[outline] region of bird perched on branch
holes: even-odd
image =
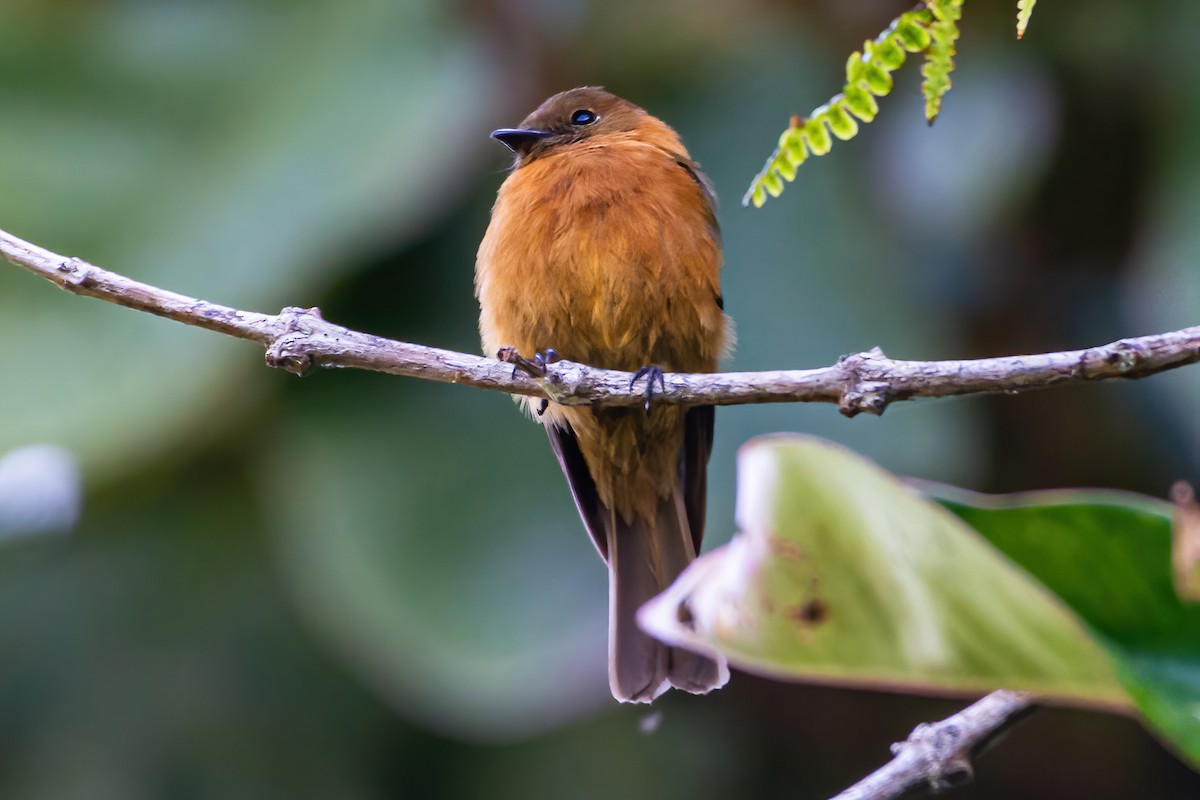
[[[553,95],[517,127],[491,133],[515,153],[514,169],[501,186],[489,226],[478,251],[475,281],[484,351],[492,356],[507,346],[543,365],[556,356],[599,367],[635,372],[645,380],[646,406],[619,408],[568,407],[530,398],[519,398],[546,429],[589,535],[610,569],[609,677],[613,695],[620,701],[649,702],[671,686],[701,694],[725,684],[727,667],[705,656],[666,646],[639,630],[636,610],[673,581],[700,549],[705,518],[706,470],[713,440],[713,407],[652,406],[651,396],[664,371],[712,372],[731,344],[731,323],[724,313],[719,278],[721,247],[712,188],[672,128],[637,106],[597,87],[584,87]]]

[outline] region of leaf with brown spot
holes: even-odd
[[[1103,652],[1076,617],[1056,597],[1005,558],[962,521],[867,460],[839,446],[810,437],[789,435],[757,439],[739,452],[737,535],[730,544],[701,557],[664,593],[643,608],[642,624],[658,637],[681,646],[722,653],[735,667],[784,678],[922,691],[977,692],[1001,687],[1029,689],[1051,695],[1110,706],[1127,702]],[[691,621],[680,626],[676,609],[686,602]]]

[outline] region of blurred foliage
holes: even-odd
[[[0,455],[0,541],[70,531],[78,521],[83,500],[82,477],[78,466],[70,452],[56,445],[28,445]]]
[[[354,263],[337,253],[387,235],[400,238],[415,233],[468,174],[456,156],[486,119],[489,91],[476,50],[435,2],[361,3],[352,12],[330,4],[144,3],[24,9],[0,31],[0,153],[0,185],[15,189],[0,194],[0,219],[50,248],[83,253],[126,274],[189,294],[249,307],[307,304]],[[14,282],[1,301],[0,338],[43,343],[7,353],[7,367],[39,377],[19,392],[0,394],[0,418],[21,422],[0,430],[0,450],[21,440],[63,437],[92,468],[104,473],[109,462],[148,458],[176,448],[198,421],[227,422],[246,413],[269,379],[247,361],[239,344],[88,303],[60,317],[46,311],[61,299],[38,287]],[[88,406],[106,425],[76,412],[78,386],[88,385]],[[404,92],[395,92],[395,75],[425,74]],[[39,52],[61,52],[55,69],[41,69]],[[91,340],[102,358],[81,353],[72,342]],[[57,370],[38,369],[52,359]]]
[[[8,548],[0,568],[0,709],[4,763],[0,770],[0,795],[7,797],[85,798],[186,797],[371,797],[368,751],[340,744],[349,730],[363,736],[387,730],[387,715],[306,638],[282,592],[263,590],[277,584],[261,519],[242,473],[224,466],[226,452],[214,452],[160,480],[96,496],[77,535],[70,540],[44,539]]]
[[[546,729],[601,706],[608,699],[605,650],[607,593],[605,575],[589,559],[573,558],[582,542],[561,534],[573,508],[564,492],[536,500],[536,509],[517,499],[508,480],[463,481],[464,463],[483,474],[503,475],[506,465],[495,453],[519,454],[542,481],[551,482],[556,464],[544,458],[545,441],[521,426],[497,426],[475,414],[464,392],[450,398],[433,386],[408,387],[403,405],[380,393],[360,392],[355,414],[332,421],[318,398],[289,410],[262,467],[281,554],[301,606],[382,693],[427,726],[475,738],[502,739]],[[423,421],[439,414],[458,420],[453,442]],[[392,424],[407,432],[401,441],[380,440],[377,432]],[[453,527],[444,526],[446,509],[463,506]],[[512,592],[512,587],[535,579],[530,591]],[[463,505],[463,491],[471,492],[474,502]]]
[[[470,796],[693,797],[831,795],[879,763],[912,726],[962,704],[763,682],[742,673],[711,698],[664,697],[658,733],[639,733],[644,710],[610,706],[603,676],[605,579],[540,432],[495,394],[338,371],[300,381],[264,369],[255,347],[63,293],[15,269],[0,268],[0,450],[53,442],[78,456],[86,486],[83,520],[71,536],[5,543],[1,566],[0,794],[17,798]],[[724,198],[736,197],[785,108],[836,84],[845,53],[911,5],[907,0],[772,2],[470,0],[343,3],[205,0],[0,0],[0,228],[176,291],[256,310],[319,304],[331,320],[397,338],[475,351],[472,257],[508,159],[486,132],[519,120],[545,96],[573,85],[604,84],[675,125]],[[808,165],[802,189],[754,214],[722,207],[727,309],[739,323],[738,370],[815,366],[876,344],[895,357],[966,357],[1077,346],[1194,323],[1200,256],[1194,216],[1200,205],[1200,67],[1188,55],[1200,8],[1178,0],[1097,0],[1078,16],[1040,12],[1037,36],[1013,45],[1009,5],[975,6],[962,25],[972,55],[955,69],[957,96],[929,131],[915,105],[896,104],[844,155]],[[830,407],[722,408],[711,469],[710,546],[732,531],[734,448],[757,433],[800,429],[840,441],[894,472],[995,491],[1091,483],[1161,495],[1174,478],[1200,479],[1199,371],[1189,370],[1140,383],[1012,397],[907,404],[881,419],[844,420]],[[1200,781],[1128,722],[1063,710],[1036,715],[983,764],[979,783],[958,797],[1196,796]],[[918,91],[916,75],[899,72],[900,90]]]

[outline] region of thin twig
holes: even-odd
[[[890,800],[919,785],[928,784],[938,791],[968,782],[973,773],[971,759],[1010,719],[1032,708],[1032,698],[1028,693],[1000,690],[990,694],[967,708],[939,722],[923,723],[915,728],[906,741],[892,745],[893,760],[858,783],[837,795],[833,800]]]
[[[644,391],[631,387],[632,374],[563,361],[554,362],[540,378],[498,360],[381,338],[336,325],[322,319],[318,309],[285,308],[277,315],[248,312],[173,293],[100,268],[79,259],[61,256],[0,230],[0,252],[13,263],[47,279],[66,290],[265,345],[267,364],[301,375],[321,367],[346,367],[467,385],[544,398],[567,405],[636,405],[644,401]],[[1126,339],[1084,350],[959,361],[908,361],[888,359],[879,348],[842,357],[835,365],[815,369],[709,374],[668,373],[654,396],[656,403],[712,404],[721,405],[780,402],[833,402],[847,417],[862,413],[881,414],[891,402],[915,398],[987,393],[1017,393],[1061,384],[1142,377],[1200,361],[1200,325],[1172,332]]]

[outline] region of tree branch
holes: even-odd
[[[971,760],[1000,730],[1005,724],[1033,707],[1030,693],[1001,690],[992,693],[965,709],[939,722],[918,724],[906,741],[892,745],[893,760],[858,783],[837,795],[833,800],[890,800],[921,784],[930,784],[935,791],[960,785],[970,780],[973,773]]]
[[[265,345],[267,364],[302,376],[320,367],[345,367],[468,385],[543,398],[567,405],[637,405],[644,401],[644,393],[631,387],[632,374],[563,361],[554,363],[543,375],[502,361],[376,337],[324,321],[318,309],[285,308],[277,315],[248,312],[173,293],[44,249],[0,230],[0,252],[11,262],[73,292]],[[667,373],[656,402],[723,405],[778,402],[833,402],[848,417],[863,412],[881,414],[891,402],[919,397],[938,397],[984,393],[1016,393],[1067,383],[1138,378],[1200,361],[1200,325],[1176,331],[1121,340],[1110,344],[1074,351],[960,361],[908,361],[888,359],[879,348],[842,357],[836,364],[818,369],[706,374]]]

